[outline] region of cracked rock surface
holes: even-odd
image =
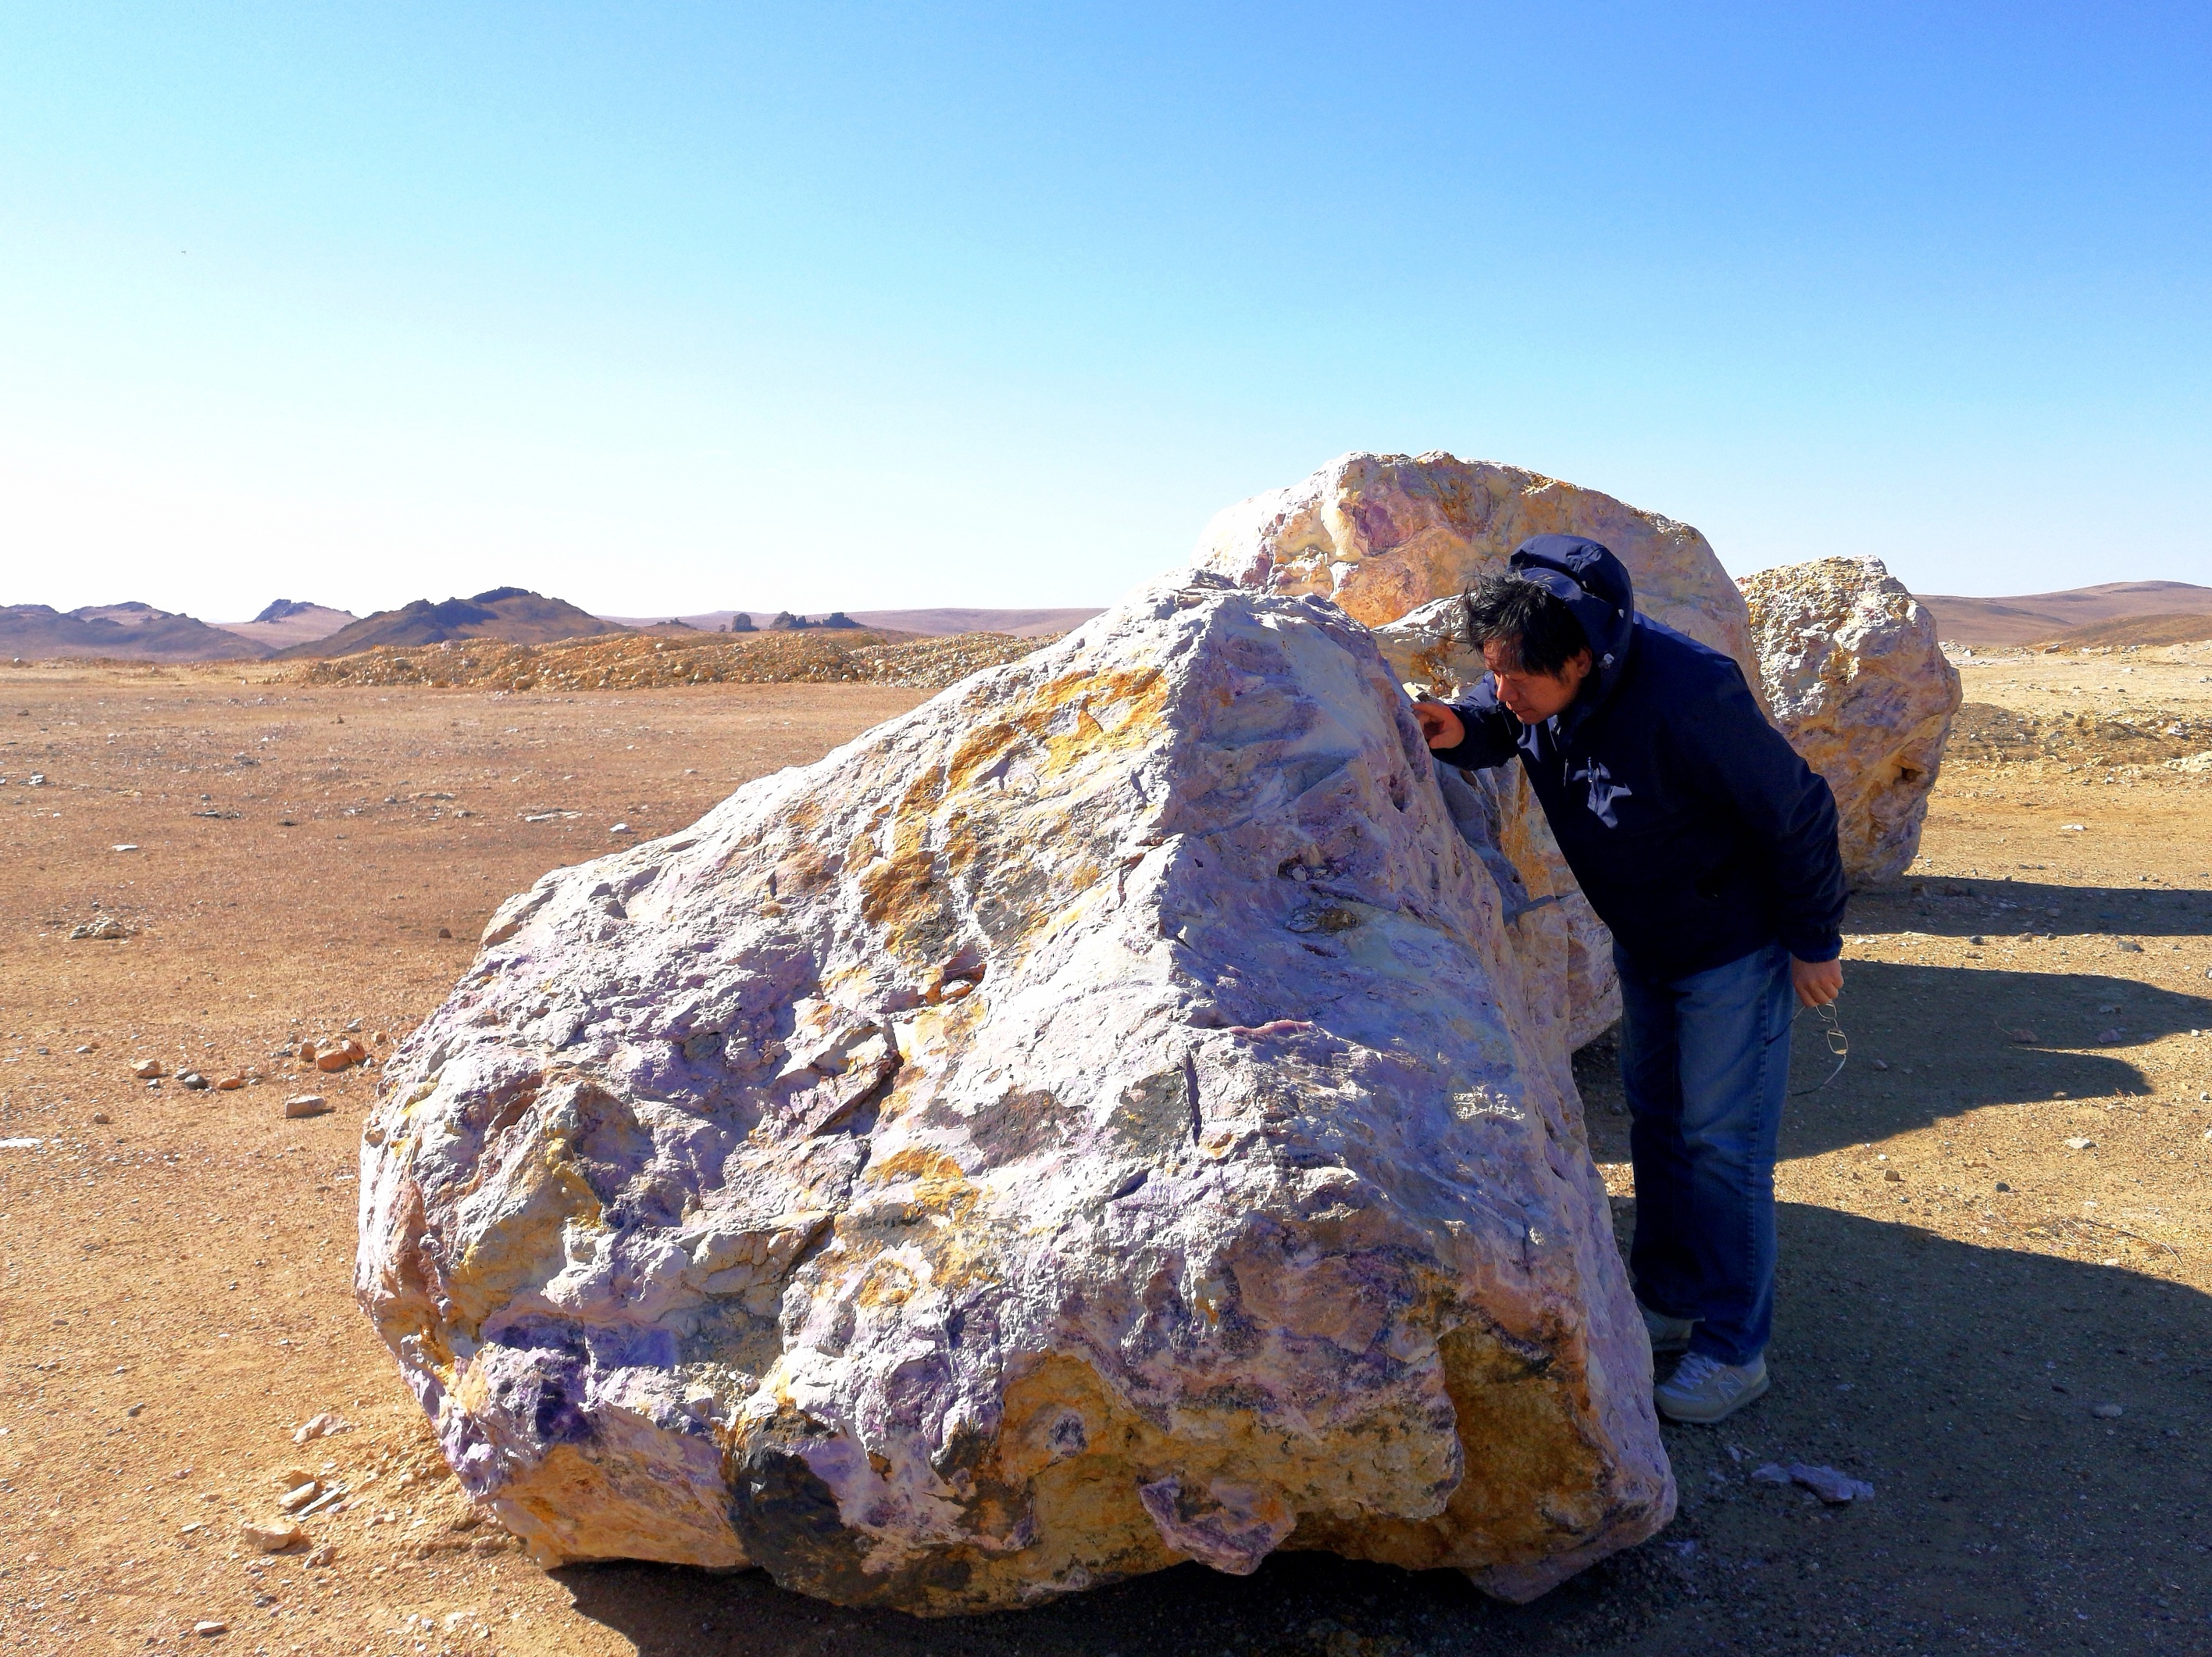
[[[966,681],[815,763],[748,784],[684,832],[550,874],[495,916],[469,977],[396,1054],[364,1136],[357,1293],[430,1416],[455,1471],[547,1561],[623,1556],[768,1569],[784,1586],[839,1601],[945,1614],[1019,1605],[1189,1559],[1240,1574],[1282,1547],[1466,1571],[1492,1593],[1523,1599],[1665,1523],[1675,1496],[1650,1401],[1650,1357],[1584,1138],[1562,1013],[1509,942],[1510,896],[1454,825],[1407,706],[1371,636],[1320,600],[1243,590],[1200,574],[1154,585],[1054,646]]]

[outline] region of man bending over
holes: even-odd
[[[1765,1392],[1776,1246],[1771,1173],[1787,1082],[1793,1002],[1821,1007],[1838,996],[1844,886],[1832,792],[1766,722],[1733,660],[1634,612],[1629,574],[1606,547],[1580,537],[1547,534],[1522,544],[1503,574],[1481,577],[1465,596],[1467,636],[1492,670],[1464,703],[1415,704],[1427,742],[1440,763],[1486,769],[1518,757],[1582,889],[1613,933],[1624,1009],[1620,1048],[1638,1199],[1630,1269],[1655,1352],[1686,1354],[1656,1396],[1661,1412],[1676,1422],[1717,1422]]]

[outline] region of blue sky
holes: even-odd
[[[0,602],[148,602],[231,620],[282,594],[364,610],[513,582],[618,614],[724,607],[1099,603],[1183,556],[1212,510],[1355,449],[1451,452],[1529,466],[1698,524],[1735,572],[1833,553],[1875,553],[1921,590],[2007,594],[2136,577],[2212,581],[2206,496],[2212,423],[2212,28],[2203,9],[2125,6],[115,6],[12,7],[0,40]]]

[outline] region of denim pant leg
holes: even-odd
[[[1638,1208],[1630,1264],[1639,1298],[1657,1313],[1699,1319],[1691,1346],[1723,1362],[1747,1363],[1765,1349],[1771,1330],[1775,1242],[1771,1170],[1787,1086],[1791,996],[1787,951],[1776,944],[1714,969],[1669,981],[1647,977],[1616,953],[1623,993],[1622,1074],[1630,1108]]]

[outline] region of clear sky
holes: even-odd
[[[1997,594],[2159,576],[2212,582],[2212,25],[2203,5],[1268,5],[106,4],[12,5],[0,34],[0,602],[146,602],[234,620],[280,594],[364,610],[514,582],[607,612],[1100,603],[1185,554],[1212,511],[1354,449],[1451,452],[1528,466],[1698,524],[1731,569],[1871,551],[1921,590]]]

